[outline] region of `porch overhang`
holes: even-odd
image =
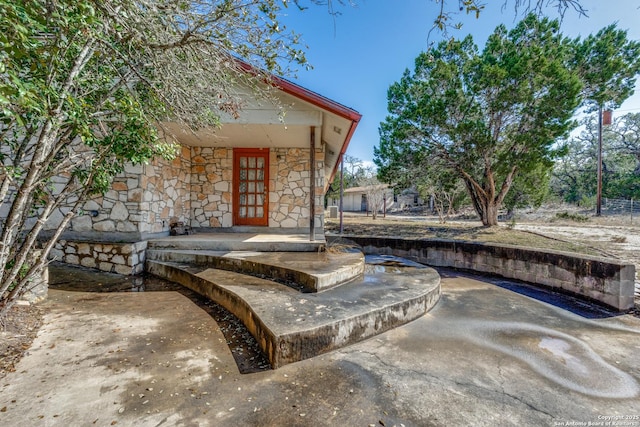
[[[356,111],[282,78],[273,77],[269,83],[280,91],[280,107],[269,105],[251,98],[251,94],[247,93],[247,106],[240,111],[238,118],[223,114],[220,118],[221,126],[217,128],[206,128],[194,132],[176,123],[164,123],[165,127],[181,145],[202,147],[259,148],[275,147],[290,148],[309,148],[309,128],[314,126],[319,132],[317,140],[324,145],[324,190],[325,192],[338,169],[341,157],[346,151],[352,137],[361,118],[361,114]],[[250,66],[246,65],[245,70],[250,71]]]

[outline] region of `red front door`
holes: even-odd
[[[235,148],[234,153],[233,208],[234,225],[245,225],[268,226],[268,193],[269,149],[245,149]]]

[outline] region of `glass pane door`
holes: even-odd
[[[268,205],[268,169],[269,149],[234,149],[234,225],[268,225],[267,209]]]

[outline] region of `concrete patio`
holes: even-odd
[[[326,252],[263,252],[160,249],[155,246],[147,252],[146,271],[154,275],[182,285],[219,304],[240,319],[256,340],[273,368],[322,354],[368,338],[411,321],[423,315],[435,306],[440,296],[440,276],[431,268],[395,258],[379,257],[370,261],[375,265],[365,268],[365,257],[360,251]],[[394,265],[387,268],[388,260]]]
[[[443,296],[435,308],[417,320],[350,346],[274,370],[242,375],[216,322],[187,298],[175,292],[94,293],[51,290],[43,328],[15,372],[4,377],[0,390],[0,426],[68,426],[72,425],[121,426],[240,426],[369,426],[548,426],[615,421],[638,427],[640,367],[640,318],[616,314],[584,304],[576,306],[564,297],[535,289],[538,295],[546,294],[547,303],[504,288],[501,282],[490,283],[487,279],[441,271]]]

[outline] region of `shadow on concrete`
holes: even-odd
[[[272,369],[268,360],[255,339],[239,319],[223,307],[181,285],[151,275],[145,274],[138,276],[124,276],[61,263],[53,263],[49,266],[50,288],[67,291],[104,293],[123,292],[177,292],[188,298],[196,305],[209,314],[214,321],[218,324],[237,365],[239,372],[243,374],[253,373]]]
[[[533,285],[512,279],[507,279],[499,277],[487,275],[481,275],[477,273],[470,273],[446,268],[434,267],[438,272],[442,278],[453,278],[458,277],[473,278],[477,278],[483,281],[517,293],[546,303],[568,311],[587,319],[601,319],[619,316],[626,313],[609,309],[595,301],[585,301],[583,296],[579,298],[566,293],[550,288],[541,288],[540,285]]]

